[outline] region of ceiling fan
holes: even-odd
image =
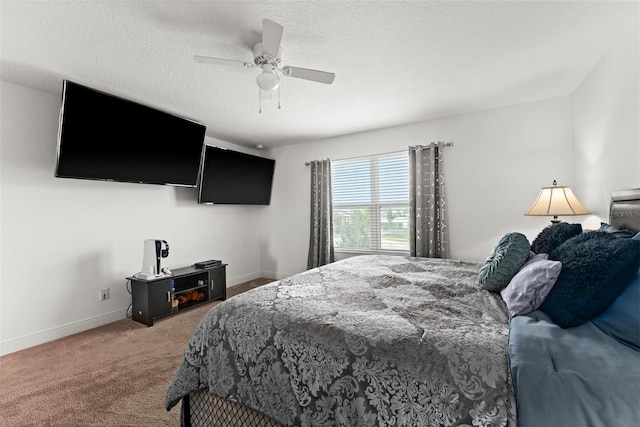
[[[257,42],[253,48],[253,63],[244,61],[211,57],[206,56],[194,55],[193,58],[196,62],[224,65],[237,66],[242,66],[245,68],[259,68],[263,71],[257,76],[256,81],[262,91],[269,93],[278,88],[280,81],[279,74],[289,77],[297,78],[321,83],[330,84],[334,81],[335,74],[327,72],[304,68],[282,65],[283,50],[280,44],[283,32],[283,27],[279,24],[268,19],[263,19],[262,24],[262,42]]]

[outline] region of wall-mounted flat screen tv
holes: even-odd
[[[210,204],[233,204],[266,205],[270,204],[273,177],[275,166],[275,160],[212,146],[205,145],[202,158],[202,167],[200,177],[198,202]]]
[[[206,127],[202,124],[84,86],[65,80],[63,84],[63,90],[58,137],[56,176],[60,177],[196,187]]]

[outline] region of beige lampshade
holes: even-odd
[[[553,186],[549,187],[544,187],[541,189],[537,199],[525,215],[534,216],[554,216],[553,222],[559,222],[557,216],[565,216],[586,215],[590,213],[575,196],[570,187],[566,186],[558,186],[554,179]]]

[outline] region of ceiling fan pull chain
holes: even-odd
[[[260,115],[262,113],[261,102],[261,90],[262,89],[258,88],[259,98],[259,111]]]
[[[280,99],[281,101],[280,92],[280,86],[279,84],[277,89],[278,91],[278,109],[281,109],[281,104]],[[279,81],[279,76],[278,79]]]

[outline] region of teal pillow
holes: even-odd
[[[505,288],[527,260],[530,252],[530,245],[527,239],[522,233],[512,232],[505,235],[491,252],[479,272],[479,284],[482,289],[498,292]]]

